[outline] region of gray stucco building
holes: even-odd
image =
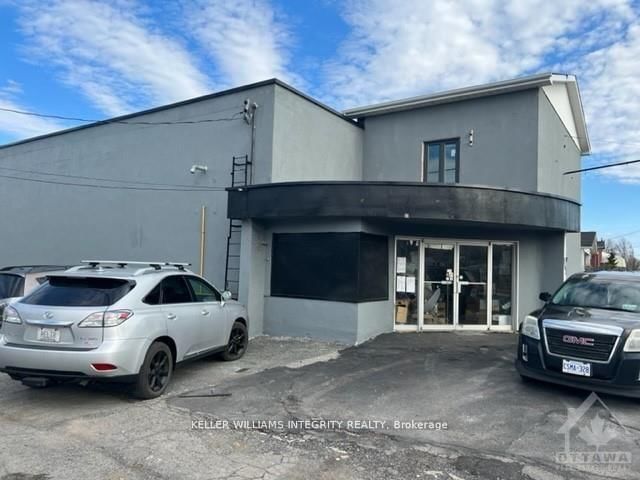
[[[337,112],[275,79],[0,147],[0,264],[74,263],[86,258],[189,261],[219,287],[235,290],[249,309],[252,334],[299,335],[357,343],[383,332],[446,329],[512,330],[526,313],[539,305],[538,292],[555,289],[568,274],[581,270],[579,176],[562,174],[580,167],[580,157],[590,149],[577,83],[573,76],[546,74]]]

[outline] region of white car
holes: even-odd
[[[246,309],[231,298],[230,292],[221,292],[203,278],[186,269],[187,264],[143,262],[84,261],[82,265],[51,276],[38,288],[5,308],[0,333],[0,370],[29,386],[40,387],[59,381],[107,380],[133,383],[136,397],[147,399],[162,395],[168,386],[176,363],[217,353],[225,360],[236,360],[243,356],[248,346],[248,319]]]

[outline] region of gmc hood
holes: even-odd
[[[538,316],[541,319],[568,320],[574,322],[597,323],[624,328],[625,330],[640,329],[640,313],[604,309],[564,306],[549,304],[542,308]]]

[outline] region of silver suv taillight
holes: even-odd
[[[2,316],[3,322],[15,324],[22,324],[22,321],[16,309],[10,306],[5,306]]]
[[[79,328],[112,327],[117,326],[121,324],[132,316],[133,316],[133,312],[129,310],[111,310],[113,311],[100,312],[96,312],[89,315],[78,324]]]

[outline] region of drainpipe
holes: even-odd
[[[205,247],[206,233],[206,206],[202,204],[201,209],[200,237],[200,251],[199,272],[200,276],[204,276]]]
[[[254,168],[255,138],[256,127],[255,122],[255,112],[259,105],[255,102],[252,102],[248,97],[244,102],[244,119],[246,123],[250,125],[251,131],[250,152],[249,159],[250,171],[248,180],[248,184],[253,184]]]

